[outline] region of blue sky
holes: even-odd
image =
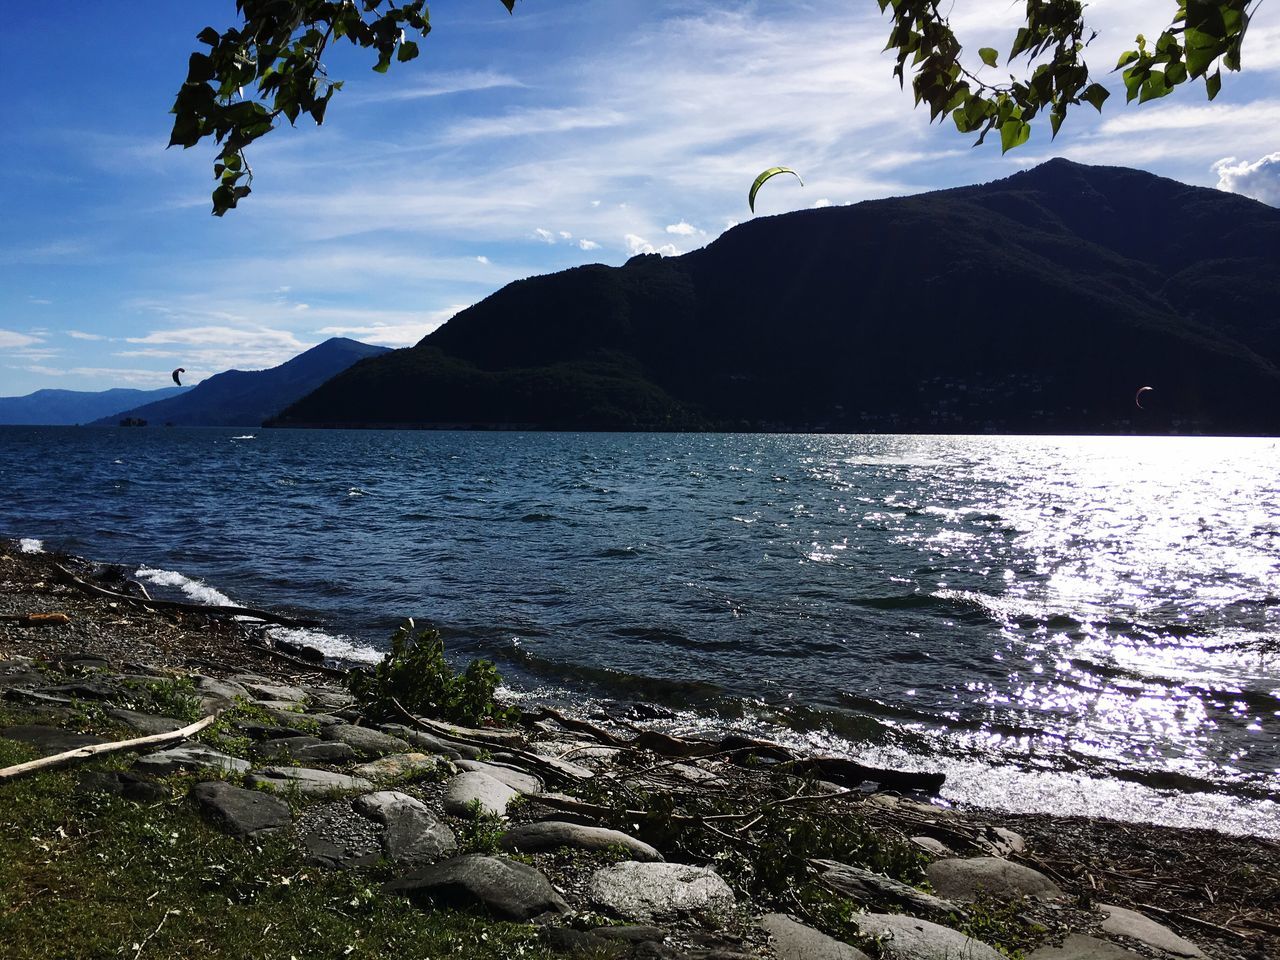
[[[431,5],[433,29],[418,60],[377,76],[370,55],[340,47],[325,59],[332,77],[346,80],[323,125],[275,131],[251,151],[255,194],[222,220],[209,216],[212,149],[166,150],[170,106],[200,28],[234,23],[232,1],[77,4],[74,29],[58,5],[21,4],[8,11],[0,68],[7,149],[0,221],[0,396],[44,388],[162,387],[179,365],[192,383],[224,369],[269,367],[335,334],[398,347],[415,342],[459,310],[515,279],[591,262],[619,264],[636,252],[686,253],[748,217],[745,191],[761,168],[793,165],[806,181],[774,180],[757,200],[758,216],[991,180],[1053,156],[1142,168],[1187,182],[1238,190],[1280,206],[1280,5],[1262,4],[1245,47],[1245,73],[1229,76],[1212,106],[1197,85],[1155,104],[1125,106],[1118,92],[1099,119],[1088,106],[1074,112],[1055,143],[1038,127],[1028,145],[1002,158],[994,143],[977,149],[949,123],[932,126],[892,78],[886,27],[874,0],[736,3],[647,0],[520,0],[512,17],[497,0],[442,0]],[[1098,0],[1088,9],[1099,36],[1090,51],[1095,73],[1116,91],[1119,76],[1106,73],[1137,32],[1157,33],[1176,5],[1170,0]],[[951,19],[967,48],[1008,48],[1022,3],[1008,0],[957,0]]]

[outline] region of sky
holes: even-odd
[[[1114,92],[1100,117],[1087,104],[1073,111],[1055,142],[1038,126],[1028,144],[1001,157],[997,137],[977,148],[949,122],[932,125],[892,77],[892,55],[881,52],[889,29],[874,0],[779,0],[727,3],[663,0],[520,0],[512,17],[498,0],[445,0],[429,5],[433,27],[418,59],[377,75],[371,54],[342,45],[324,58],[331,77],[345,81],[320,129],[308,122],[274,131],[250,150],[255,192],[221,220],[209,215],[213,148],[167,149],[172,101],[201,28],[235,23],[233,0],[77,4],[74,25],[59,4],[19,4],[7,12],[0,62],[7,161],[0,189],[0,397],[45,389],[163,388],[180,365],[189,384],[226,369],[269,368],[334,335],[395,347],[413,344],[462,309],[517,279],[595,262],[617,265],[640,251],[677,255],[705,245],[750,214],[745,193],[758,171],[783,163],[804,176],[772,180],[757,199],[757,216],[991,181],[1059,155],[1085,163],[1132,166],[1193,184],[1229,189],[1280,207],[1280,4],[1262,4],[1245,43],[1243,73],[1228,75],[1212,105],[1198,83],[1155,103],[1126,106],[1114,61],[1139,32],[1157,36],[1176,6],[1173,0],[1094,0],[1087,21],[1099,32],[1088,53],[1092,72]],[[1023,4],[1014,0],[956,0],[950,19],[965,49],[1009,48]]]

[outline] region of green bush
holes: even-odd
[[[438,631],[430,628],[417,630],[412,620],[408,620],[392,635],[390,652],[371,671],[352,671],[347,685],[365,714],[374,719],[389,719],[397,716],[396,701],[410,712],[459,723],[476,725],[487,720],[509,720],[515,712],[499,704],[493,697],[501,678],[494,664],[486,660],[473,660],[462,674],[457,674],[445,656],[443,640]]]

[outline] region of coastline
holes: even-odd
[[[1231,959],[1265,957],[1280,947],[1280,873],[1275,868],[1280,845],[1262,838],[1233,837],[1211,831],[1124,823],[1097,818],[1002,814],[991,810],[931,808],[914,798],[878,791],[852,801],[861,820],[884,831],[901,833],[904,823],[932,823],[936,833],[996,835],[991,831],[1010,829],[1025,839],[1025,849],[992,847],[991,851],[1047,873],[1072,899],[1073,907],[1104,902],[1144,910],[1202,947],[1211,956]],[[136,667],[225,678],[250,673],[284,685],[337,688],[334,674],[263,643],[261,629],[197,613],[149,611],[88,593],[57,579],[49,554],[25,553],[8,543],[0,545],[0,615],[63,612],[71,622],[41,626],[0,621],[0,661],[29,656],[35,661],[55,662],[77,657],[96,657],[122,670]],[[83,578],[91,575],[92,565],[81,561],[73,571]],[[737,945],[753,945],[749,936]]]

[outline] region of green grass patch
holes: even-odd
[[[265,960],[409,957],[546,958],[553,955],[538,944],[533,929],[456,911],[419,909],[403,899],[379,896],[380,876],[334,873],[303,865],[290,836],[280,836],[261,843],[244,843],[212,830],[182,796],[183,780],[174,780],[175,799],[144,807],[108,795],[77,795],[74,771],[38,775],[0,788],[0,940],[6,960],[73,960],[116,957],[183,960],[190,957]],[[0,749],[17,756],[9,741],[0,741]]]

